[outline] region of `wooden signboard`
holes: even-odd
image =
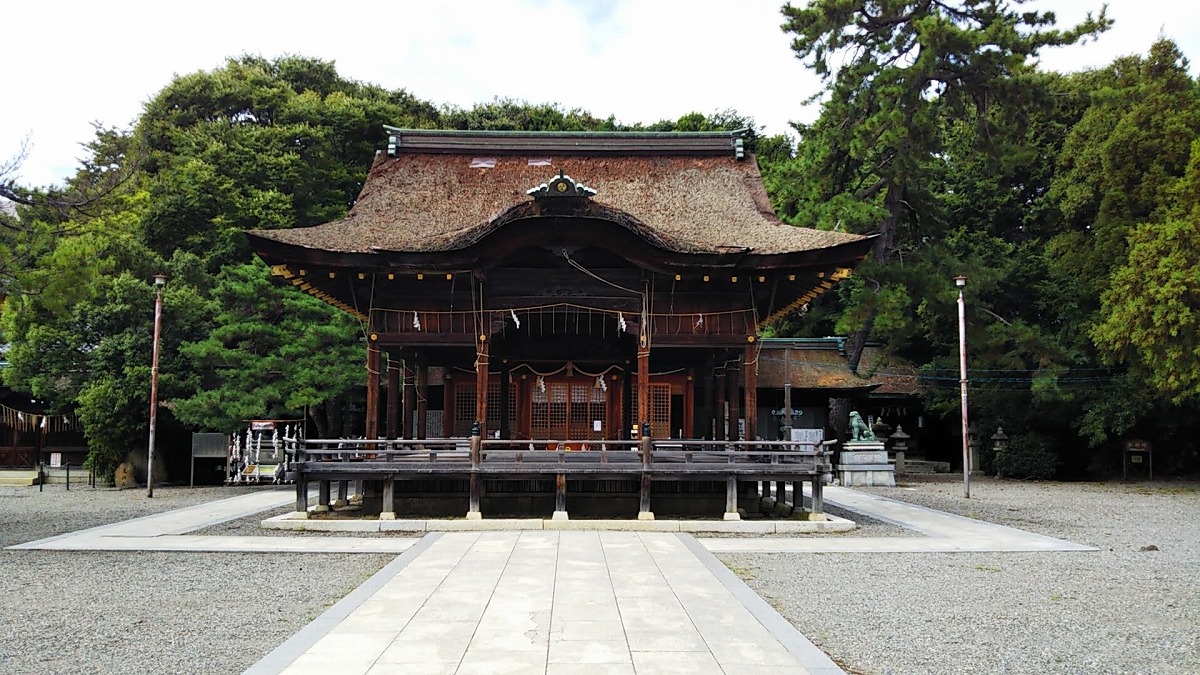
[[[1153,479],[1152,464],[1152,455],[1150,442],[1143,439],[1129,439],[1125,444],[1123,455],[1123,476],[1127,480],[1129,465],[1134,465],[1145,466],[1150,479]]]

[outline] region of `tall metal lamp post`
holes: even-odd
[[[148,451],[147,478],[147,498],[153,498],[153,470],[155,446],[157,411],[158,407],[157,392],[159,365],[159,349],[161,326],[163,288],[167,279],[166,275],[159,274],[154,276],[154,282],[156,290],[155,315],[154,319],[151,380]]]
[[[963,489],[965,498],[970,498],[970,482],[969,477],[970,463],[968,409],[966,345],[966,331],[964,289],[967,278],[961,275],[955,277],[954,280],[959,292],[958,297],[959,352],[962,430],[963,470]]]

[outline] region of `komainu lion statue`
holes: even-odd
[[[851,441],[872,441],[877,440],[873,431],[863,420],[860,414],[856,411],[851,411],[849,417],[849,425],[851,437]]]

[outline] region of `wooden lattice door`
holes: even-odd
[[[669,437],[671,428],[671,385],[667,383],[650,383],[649,388],[649,418],[652,436],[660,438]],[[631,407],[635,417],[638,409],[638,391],[635,386],[632,391]],[[640,424],[639,420],[634,420],[634,424]]]
[[[597,388],[589,383],[561,382],[544,382],[544,389],[536,384],[532,390],[530,418],[532,438],[542,440],[597,440],[605,438],[605,428],[607,424],[608,406],[607,392]]]

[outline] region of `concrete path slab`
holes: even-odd
[[[631,673],[762,672],[830,675],[843,672],[689,535],[668,533],[527,531],[431,534],[248,671],[252,673],[390,673],[394,672],[481,673]]]
[[[780,538],[770,537],[756,538],[700,539],[701,543],[712,552],[754,552],[875,553],[1093,551],[1099,549],[1010,527],[973,519],[850,489],[830,486],[824,490],[825,504],[924,534],[926,537],[854,538]]]

